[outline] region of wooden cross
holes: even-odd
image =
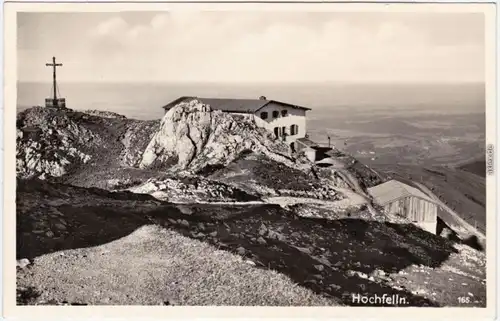
[[[62,63],[56,63],[56,59],[54,56],[52,59],[52,63],[46,63],[46,66],[52,66],[53,68],[53,93],[54,105],[57,100],[56,74],[56,67],[61,66],[62,66]]]

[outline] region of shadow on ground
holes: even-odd
[[[438,304],[403,288],[398,290],[379,280],[375,281],[362,277],[354,271],[363,272],[366,277],[378,269],[388,273],[398,272],[411,265],[422,265],[434,268],[440,266],[455,250],[452,242],[437,237],[410,224],[403,225],[354,219],[329,220],[300,218],[276,206],[263,205],[247,208],[244,212],[224,218],[213,220],[207,216],[193,214],[187,219],[190,223],[189,227],[176,226],[178,230],[188,236],[207,241],[223,249],[244,255],[261,267],[275,270],[287,275],[297,283],[325,296],[333,297],[348,305],[364,305],[353,302],[352,294],[369,295],[398,295],[406,300],[406,306],[438,306]],[[163,224],[162,213],[159,211],[152,214],[158,224]],[[214,208],[213,212],[218,211],[219,216],[228,209]],[[205,209],[204,213],[209,214],[210,210]]]
[[[455,250],[451,241],[437,237],[410,224],[403,225],[357,219],[332,220],[299,218],[294,213],[274,205],[221,206],[203,205],[166,205],[157,206],[147,211],[137,211],[109,206],[84,206],[62,205],[55,207],[67,223],[63,232],[53,228],[54,235],[39,234],[33,233],[32,222],[37,217],[26,213],[18,213],[17,238],[17,258],[31,258],[56,251],[101,245],[126,236],[145,224],[157,224],[176,230],[184,235],[210,243],[222,249],[237,253],[253,261],[258,268],[273,269],[290,277],[293,281],[322,295],[335,298],[347,305],[359,305],[352,301],[352,294],[369,295],[398,295],[406,300],[407,306],[438,306],[438,304],[403,288],[394,289],[382,277],[372,281],[366,276],[377,270],[382,270],[386,273],[394,273],[412,265],[422,265],[434,268],[440,266]],[[43,208],[37,209],[42,214],[51,208]]]

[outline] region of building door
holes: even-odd
[[[295,143],[293,142],[291,143],[290,144],[290,148],[292,153],[295,153],[296,152]]]

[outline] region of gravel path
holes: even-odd
[[[266,269],[256,269],[252,261],[245,261],[242,257],[216,248],[208,244],[185,237],[173,231],[150,225],[142,227],[126,237],[104,245],[90,248],[62,251],[44,255],[36,259],[33,265],[19,270],[17,275],[18,295],[30,291],[34,297],[31,304],[145,305],[272,305],[276,306],[291,305],[307,306],[314,305],[337,305],[337,301],[314,294],[311,290],[297,285],[285,275]]]

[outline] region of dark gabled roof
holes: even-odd
[[[164,109],[169,109],[180,103],[184,101],[196,99],[196,97],[186,96],[182,96],[162,107]]]
[[[405,184],[396,180],[391,180],[373,187],[367,189],[370,195],[371,194],[375,202],[380,205],[383,206],[398,200],[402,198],[411,196],[436,204],[436,202],[428,196],[418,189]]]
[[[270,103],[275,103],[283,106],[300,109],[306,110],[310,110],[310,108],[294,105],[274,100],[260,99],[237,99],[215,98],[204,98],[187,96],[183,96],[162,107],[167,110],[184,101],[192,100],[196,99],[202,103],[208,105],[215,110],[219,110],[227,112],[242,113],[254,113]]]

